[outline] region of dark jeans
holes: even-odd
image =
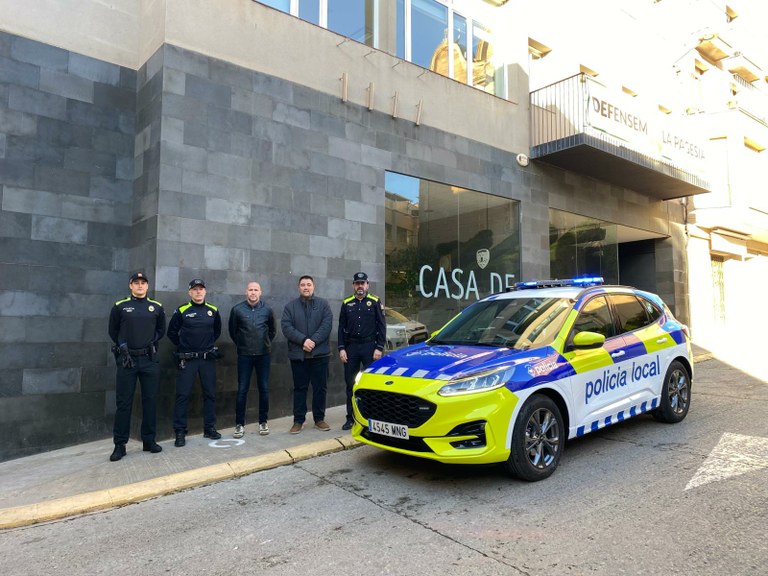
[[[114,444],[126,444],[130,434],[130,422],[135,391],[135,386],[138,378],[141,387],[142,413],[141,437],[143,442],[154,442],[156,434],[156,418],[157,398],[160,376],[160,363],[156,360],[152,360],[147,356],[132,357],[135,364],[134,368],[124,368],[118,364],[116,376],[116,409],[113,432]]]
[[[348,419],[353,417],[352,396],[352,391],[355,379],[358,373],[370,365],[373,361],[373,354],[376,348],[376,342],[369,342],[367,343],[350,343],[345,348],[348,360],[344,367],[344,373],[346,388],[346,407]]]
[[[177,369],[176,384],[176,395],[173,425],[175,431],[187,432],[187,417],[189,400],[192,394],[193,385],[199,373],[203,394],[204,430],[210,430],[215,429],[216,422],[215,407],[216,383],[216,365],[214,360],[198,359],[186,360],[186,366],[182,369]]]
[[[294,384],[293,395],[293,404],[294,422],[303,424],[306,420],[307,404],[307,394],[310,383],[312,387],[312,414],[315,422],[323,421],[325,417],[329,356],[300,360],[291,360],[291,366]]]
[[[259,423],[264,423],[268,421],[269,398],[270,354],[262,355],[238,355],[237,360],[238,388],[236,403],[236,424],[245,425],[245,417],[248,393],[250,386],[252,372],[255,370],[259,396]]]

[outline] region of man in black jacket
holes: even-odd
[[[215,428],[216,423],[215,406],[216,384],[216,373],[215,360],[220,356],[215,344],[221,333],[221,319],[217,308],[206,301],[206,287],[203,279],[193,279],[189,284],[190,301],[175,310],[168,327],[167,337],[177,346],[178,367],[176,381],[176,395],[173,424],[175,433],[175,447],[183,447],[186,442],[188,405],[195,379],[199,373],[203,393],[204,438],[220,439],[221,435]]]
[[[344,372],[346,388],[346,403],[347,415],[343,430],[350,430],[354,424],[352,401],[354,381],[358,373],[369,366],[372,362],[381,358],[386,344],[386,325],[381,301],[378,297],[368,292],[369,283],[367,273],[359,272],[353,276],[353,294],[342,301],[338,325],[338,344],[340,360],[344,365]]]
[[[236,346],[238,355],[237,362],[238,386],[236,406],[234,438],[243,438],[244,432],[246,408],[252,373],[255,369],[259,396],[259,435],[269,435],[268,419],[269,403],[269,384],[271,343],[276,333],[275,322],[272,308],[261,300],[262,291],[259,282],[249,282],[246,289],[246,299],[233,307],[230,313],[228,325],[229,334]]]
[[[156,443],[156,410],[160,373],[160,367],[157,355],[157,344],[165,333],[166,316],[162,304],[147,297],[148,279],[142,271],[131,275],[129,282],[130,296],[115,303],[110,314],[108,332],[114,344],[115,359],[117,363],[116,384],[116,409],[113,433],[115,447],[109,461],[119,461],[126,453],[126,444],[129,438],[131,415],[137,377],[141,385],[142,415],[141,434],[144,452],[159,453],[163,448]]]
[[[310,383],[312,388],[312,410],[316,429],[327,431],[331,429],[325,421],[326,398],[329,360],[330,356],[330,336],[332,328],[333,316],[329,305],[326,300],[314,296],[314,282],[312,276],[304,275],[299,280],[299,297],[289,302],[284,308],[281,320],[281,329],[288,342],[288,357],[290,361],[294,384],[293,399],[294,423],[290,430],[291,435],[301,433],[306,418],[307,406],[307,393]]]

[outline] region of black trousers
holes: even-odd
[[[344,373],[346,388],[346,402],[347,418],[353,418],[352,397],[352,391],[355,379],[358,373],[370,365],[373,361],[373,355],[376,349],[376,344],[374,340],[373,342],[359,343],[352,342],[346,345],[345,349],[347,353],[347,362],[344,366]]]
[[[114,444],[126,444],[130,434],[130,422],[137,378],[141,387],[142,411],[141,437],[143,442],[154,442],[156,434],[156,423],[157,399],[160,377],[160,366],[159,361],[150,359],[149,356],[138,356],[133,358],[135,364],[134,368],[124,368],[118,364],[116,375],[116,409],[113,432]]]
[[[214,430],[216,423],[215,407],[216,385],[216,362],[212,359],[191,359],[186,361],[186,366],[182,369],[177,368],[176,385],[176,394],[173,425],[175,431],[187,432],[187,425],[188,405],[196,378],[199,373],[203,394],[204,430]]]

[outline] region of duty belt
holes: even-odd
[[[207,354],[206,352],[184,352],[182,353],[177,353],[176,356],[180,359],[186,360],[191,359],[201,359],[199,358],[205,359]]]
[[[211,349],[206,351],[198,352],[178,352],[174,354],[179,360],[200,359],[217,359],[223,357],[216,346]]]

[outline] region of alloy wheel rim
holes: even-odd
[[[689,390],[687,376],[680,370],[674,370],[670,376],[668,384],[668,390],[670,406],[676,414],[680,414],[684,412],[687,407]]]
[[[559,450],[560,438],[559,425],[555,416],[551,411],[542,408],[535,411],[531,416],[526,426],[525,443],[525,451],[531,465],[538,469],[545,469],[553,463]]]

